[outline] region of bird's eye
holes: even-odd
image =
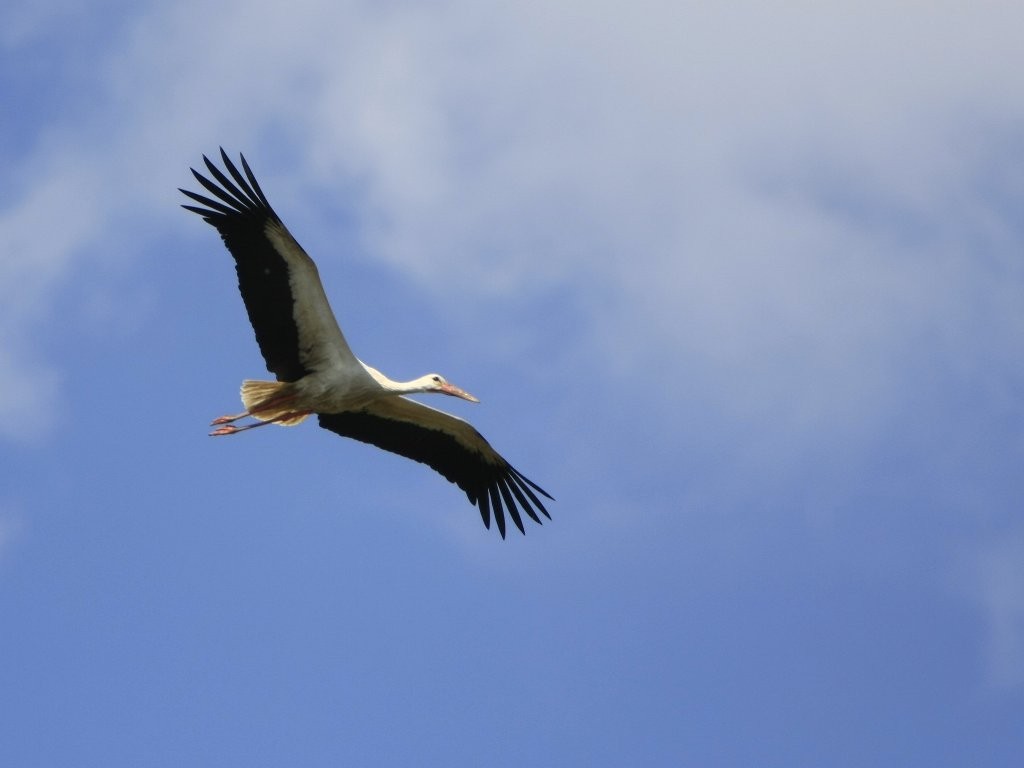
[[[433,377],[433,381],[436,383],[441,383],[441,377],[437,375],[436,375],[434,376]]]

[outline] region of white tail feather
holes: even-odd
[[[262,421],[272,421],[282,426],[293,426],[299,424],[309,416],[308,412],[296,413],[294,399],[289,382],[275,382],[255,380],[244,380],[241,387],[241,399],[249,415]]]

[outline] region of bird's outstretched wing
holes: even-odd
[[[361,370],[338,325],[324,292],[315,264],[288,231],[270,205],[245,159],[241,156],[244,177],[221,148],[221,158],[230,178],[204,155],[205,164],[216,183],[193,169],[192,174],[213,198],[182,189],[184,194],[202,206],[182,205],[186,209],[196,213],[217,229],[235,260],[240,291],[267,367],[281,381],[293,381],[331,364]]]
[[[553,499],[548,493],[520,473],[495,451],[477,430],[461,419],[404,397],[391,397],[375,401],[361,410],[335,414],[319,413],[319,425],[340,435],[353,438],[428,465],[466,492],[470,502],[478,507],[485,526],[490,529],[491,512],[503,539],[506,532],[505,511],[520,531],[526,533],[519,508],[538,524],[542,522],[537,512],[551,518],[537,494]]]

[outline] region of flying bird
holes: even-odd
[[[204,155],[205,165],[215,182],[191,168],[194,177],[213,197],[179,189],[200,206],[182,205],[216,228],[234,259],[242,298],[268,370],[275,375],[276,381],[244,380],[240,389],[244,412],[215,419],[211,436],[230,435],[270,423],[293,427],[315,413],[321,427],[428,465],[464,491],[471,503],[477,506],[488,530],[492,513],[502,539],[506,532],[505,512],[521,532],[526,533],[520,510],[540,524],[538,512],[551,519],[539,496],[554,500],[549,494],[514,468],[468,422],[405,397],[417,393],[440,393],[478,403],[478,399],[433,372],[408,382],[395,381],[358,359],[350,349],[327,300],[316,265],[289,232],[268,202],[244,156],[240,156],[244,176],[221,148],[226,175]],[[248,417],[256,420],[240,426],[235,423]]]

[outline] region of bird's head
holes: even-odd
[[[427,392],[434,392],[441,393],[461,398],[478,404],[479,399],[447,381],[444,377],[439,374],[433,373],[425,376],[420,379],[423,385],[422,391]]]

